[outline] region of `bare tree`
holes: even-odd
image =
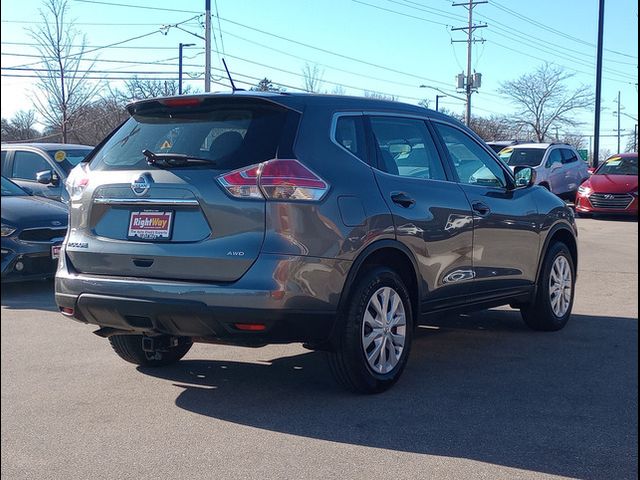
[[[393,101],[398,101],[398,97],[397,96],[389,95],[382,93],[374,91],[366,90],[364,90],[364,97],[369,98],[382,100]]]
[[[87,78],[93,64],[84,69],[80,69],[86,49],[86,37],[74,28],[74,21],[67,21],[68,9],[67,0],[44,0],[44,9],[39,11],[42,21],[41,27],[30,29],[30,34],[36,43],[41,59],[42,71],[37,71],[38,78],[37,85],[40,94],[35,96],[35,106],[38,112],[44,119],[46,125],[50,130],[59,131],[63,142],[68,142],[68,132],[72,129],[77,113],[91,102],[97,89],[97,85],[90,82]]]
[[[129,117],[124,105],[122,93],[118,91],[109,91],[101,97],[101,98],[84,107],[78,114],[78,121],[76,127],[70,133],[70,139],[74,142],[89,145],[96,145],[113,130]]]
[[[8,120],[4,118],[2,120],[2,141],[22,141],[32,139],[40,136],[40,132],[35,127],[36,122],[35,113],[33,110],[23,111],[21,110],[16,113],[13,118]]]
[[[345,89],[343,86],[339,85],[335,85],[333,89],[329,92],[326,92],[334,95],[345,95],[347,94]]]
[[[525,126],[531,128],[539,142],[544,142],[551,127],[574,127],[581,125],[576,116],[576,111],[593,106],[593,95],[589,86],[581,86],[571,91],[564,83],[574,75],[566,73],[562,68],[545,63],[532,73],[524,75],[515,80],[502,82],[499,92],[509,97],[521,110],[513,116],[513,120],[516,125]]]
[[[319,68],[317,64],[311,65],[308,63],[306,63],[302,70],[304,81],[304,87],[306,92],[315,93],[320,91],[322,83],[322,79],[324,72]]]
[[[573,146],[577,149],[584,149],[588,147],[587,138],[583,135],[576,133],[564,133],[560,141],[569,144]]]
[[[266,77],[258,82],[258,84],[250,89],[251,91],[274,92],[278,92],[283,90],[274,85],[272,81]]]
[[[429,109],[431,104],[431,102],[430,100],[425,98],[419,101],[418,104],[419,105],[427,109]]]
[[[179,88],[177,80],[148,80],[135,76],[125,82],[124,90],[119,92],[122,100],[128,102],[135,100],[178,95]],[[188,85],[183,87],[183,94],[187,94],[194,93],[193,89]]]
[[[634,132],[629,135],[627,144],[625,150],[627,152],[637,152],[638,150],[638,138],[637,125],[634,131]]]

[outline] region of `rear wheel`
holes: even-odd
[[[377,267],[365,273],[360,279],[342,315],[342,323],[337,348],[328,354],[330,368],[337,381],[343,386],[350,390],[361,393],[379,393],[391,387],[399,378],[406,364],[410,349],[413,329],[413,322],[410,296],[401,278],[393,271],[384,267]]]
[[[561,242],[556,242],[549,248],[537,287],[537,294],[533,303],[521,309],[521,313],[524,321],[531,329],[543,331],[554,331],[562,329],[566,324],[570,317],[574,299],[575,289],[575,269],[573,259],[567,246]]]
[[[168,365],[177,362],[188,352],[192,345],[191,339],[187,337],[147,337],[153,339],[152,343],[157,348],[147,349],[143,349],[143,335],[115,335],[108,338],[114,351],[125,361],[141,366],[156,367]]]

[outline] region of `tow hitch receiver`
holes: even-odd
[[[151,353],[161,351],[167,351],[173,347],[177,347],[179,343],[179,339],[177,337],[165,336],[143,336],[142,341],[142,347],[143,351]]]

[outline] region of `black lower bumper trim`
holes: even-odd
[[[275,310],[212,307],[200,302],[180,300],[128,298],[93,294],[81,294],[76,300],[68,296],[56,295],[56,301],[60,307],[74,308],[74,318],[83,322],[116,329],[151,334],[162,334],[217,339],[239,344],[256,344],[306,342],[321,342],[328,339],[336,317],[335,312],[289,310],[285,309]],[[265,329],[261,331],[246,331],[237,329],[234,325],[238,323],[256,323],[265,325]]]

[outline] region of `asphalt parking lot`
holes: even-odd
[[[138,369],[117,358],[106,341],[90,333],[94,328],[63,319],[54,305],[51,281],[2,287],[1,349],[2,423],[2,479],[288,478],[407,478],[550,478],[637,479],[638,417],[638,225],[635,221],[580,219],[580,267],[574,316],[563,332],[538,333],[527,330],[515,310],[501,309],[450,318],[419,331],[405,375],[391,391],[375,396],[357,396],[343,392],[332,380],[322,354],[310,352],[297,345],[251,349],[197,344],[180,364],[160,370]]]

